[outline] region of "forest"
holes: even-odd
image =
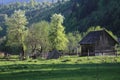
[[[0,44],[0,50],[3,52],[11,54],[16,54],[23,53],[22,56],[24,56],[29,53],[29,54],[40,53],[45,53],[55,49],[59,50],[65,53],[76,53],[75,48],[79,47],[79,42],[88,32],[97,30],[106,29],[108,30],[111,35],[117,39],[118,36],[119,38],[119,28],[120,14],[119,16],[120,10],[119,11],[120,7],[119,8],[120,1],[118,0],[67,0],[59,0],[48,2],[38,2],[34,0],[30,0],[29,2],[16,2],[8,4],[1,4],[0,7],[0,27],[1,25],[0,32],[0,37],[1,35]]]
[[[0,80],[120,80],[120,43],[119,45],[120,39],[119,40],[120,35],[120,0],[17,0],[3,0],[3,3],[0,2]]]
[[[1,15],[0,16],[0,23],[3,28],[4,24],[4,20],[5,14],[9,16],[16,10],[20,10],[18,9],[24,10],[26,11],[26,15],[30,26],[33,23],[38,22],[42,20],[50,21],[50,17],[55,13],[60,13],[65,17],[64,24],[66,32],[71,32],[78,30],[80,32],[85,32],[89,27],[94,26],[100,26],[104,27],[109,30],[113,32],[113,33],[119,37],[119,28],[120,14],[119,16],[120,10],[120,1],[118,0],[83,0],[56,0],[55,3],[49,2],[44,2],[40,3],[31,0],[31,2],[27,3],[21,3],[19,2],[7,5],[1,5],[0,10]],[[1,33],[1,35],[5,35],[6,31],[4,28],[4,32]]]

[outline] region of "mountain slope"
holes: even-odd
[[[36,22],[44,19],[49,21],[51,15],[55,13],[60,13],[65,16],[65,20],[64,24],[66,28],[66,31],[69,32],[77,30],[81,32],[82,32],[86,31],[89,27],[94,26],[99,26],[97,25],[107,28],[109,30],[110,30],[118,36],[120,36],[120,26],[119,28],[120,24],[120,0],[72,0],[63,4],[60,4],[56,6],[53,8],[47,9],[49,10],[43,10],[45,11],[41,12],[39,10],[34,13],[34,14],[30,20],[32,22]],[[37,16],[35,15],[36,13],[37,15]],[[28,13],[31,14],[33,13]]]
[[[55,13],[60,13],[65,16],[64,26],[66,27],[66,31],[69,32],[78,30],[80,32],[85,32],[89,27],[94,26],[98,26],[98,25],[108,29],[109,30],[110,30],[115,34],[120,37],[120,0],[69,0],[71,1],[63,2],[62,1],[54,4],[51,4],[47,3],[43,5],[42,3],[42,5],[47,7],[45,7],[41,8],[41,5],[36,6],[38,7],[32,8],[26,7],[24,6],[11,8],[7,7],[7,8],[5,7],[0,10],[2,14],[6,14],[10,15],[12,14],[14,10],[23,9],[21,10],[26,10],[26,15],[29,21],[29,25],[31,25],[33,23],[38,22],[42,20],[45,20],[50,21],[50,17]],[[0,21],[3,21],[2,18]]]
[[[119,33],[120,35],[120,14],[119,16],[120,12],[120,0],[76,0],[76,2],[74,2],[74,6],[72,7],[72,11],[71,16],[70,14],[68,19],[67,17],[67,20],[65,24],[68,27],[70,26],[72,28],[68,28],[68,30],[69,31],[73,30],[74,29],[75,31],[75,28],[79,30],[80,31],[86,31],[88,27],[92,26],[96,26],[99,25],[104,27],[112,31],[119,36],[120,36]]]

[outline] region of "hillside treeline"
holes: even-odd
[[[46,53],[53,50],[57,50],[62,51],[62,52],[71,54],[74,53],[79,52],[76,48],[80,47],[79,46],[79,42],[88,32],[98,30],[105,29],[105,28],[111,31],[113,31],[109,33],[113,36],[112,32],[115,34],[119,37],[119,30],[120,14],[119,16],[120,10],[120,6],[119,8],[120,1],[118,0],[58,0],[55,2],[47,2],[39,3],[34,0],[30,0],[30,2],[28,3],[18,3],[20,2],[3,5],[0,5],[0,37],[1,35],[0,42],[0,51],[7,53],[14,54],[20,54],[20,52],[23,59],[27,54],[44,53]],[[103,27],[101,29],[100,25],[101,26]]]

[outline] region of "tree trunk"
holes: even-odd
[[[20,60],[25,60],[26,59],[25,56],[25,52],[22,46],[20,56]]]

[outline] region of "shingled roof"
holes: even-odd
[[[87,34],[79,43],[82,44],[95,44],[100,38],[100,36],[104,33],[102,32],[106,32],[113,40],[114,41],[116,42],[114,43],[119,43],[105,30],[100,30],[98,31],[92,31]]]

